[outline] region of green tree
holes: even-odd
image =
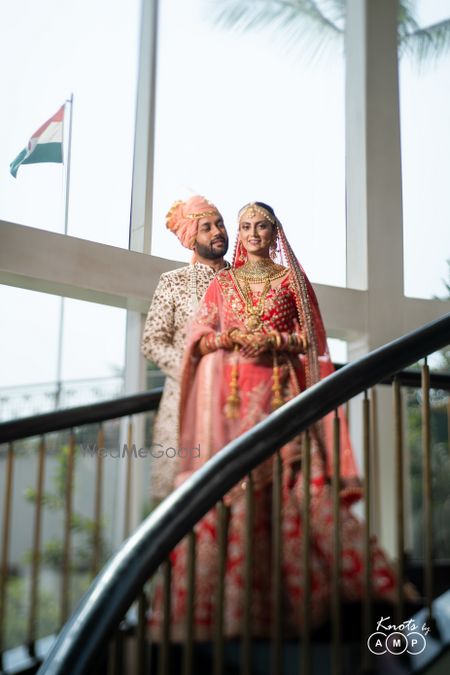
[[[447,531],[447,525],[450,519],[450,466],[448,450],[447,405],[448,396],[447,392],[432,390],[430,395],[431,411],[432,474],[433,518],[433,537],[434,553],[437,558],[450,559],[450,541]],[[422,398],[421,391],[410,389],[407,395],[407,405],[408,445],[410,460],[411,515],[413,524],[413,556],[420,559],[423,555],[423,456],[422,433]]]
[[[447,415],[449,391],[431,390],[430,394],[431,414],[432,468],[433,520],[433,541],[436,556],[443,559],[450,559],[450,542],[447,525],[450,520],[450,473],[448,425]],[[422,391],[410,389],[407,394],[408,446],[410,454],[411,508],[413,523],[413,552],[415,557],[422,558],[423,534],[423,517],[422,512],[423,502],[423,457],[422,434]],[[433,369],[450,373],[450,347],[446,347],[433,355]],[[445,292],[443,300],[450,299],[450,259],[448,259],[448,278],[443,280]]]
[[[74,510],[71,520],[71,529],[76,537],[72,550],[71,565],[71,570],[86,571],[90,569],[92,562],[92,552],[94,548],[96,528],[94,520]],[[68,460],[69,450],[68,446],[62,446],[60,452],[55,470],[52,479],[52,491],[46,491],[42,496],[42,506],[49,511],[56,513],[64,513],[66,504],[66,492],[68,468]],[[44,543],[42,554],[42,563],[56,569],[60,569],[63,562],[63,539],[54,537]],[[101,522],[100,526],[101,548],[103,559],[109,554],[103,533],[105,524]],[[29,487],[25,492],[25,499],[35,504],[37,497],[35,488]]]
[[[286,46],[300,45],[304,51],[316,56],[333,44],[343,49],[346,14],[346,0],[215,0],[211,9],[215,21],[224,27],[244,30],[270,26],[279,32]],[[450,44],[450,19],[426,26],[419,26],[415,0],[399,0],[398,17],[398,42],[400,55],[409,54],[421,64],[448,51]]]
[[[450,373],[450,345],[439,352],[439,362],[438,367],[439,369]],[[436,299],[450,300],[450,257],[447,261],[448,268],[447,275],[447,279],[442,279],[445,289],[445,294],[442,298],[436,297]]]

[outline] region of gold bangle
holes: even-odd
[[[292,353],[297,353],[295,354],[301,353],[305,351],[304,340],[301,334],[295,333],[289,333],[287,341],[287,349]]]
[[[280,333],[278,332],[274,332],[275,343],[275,347],[277,351],[280,351],[281,350],[282,342],[282,337]]]
[[[301,343],[301,347],[303,352],[305,353],[307,350],[308,346],[308,342],[305,334],[303,333],[302,332],[299,336]]]
[[[216,338],[216,334],[214,332],[210,332],[212,333],[207,334],[205,342],[205,344],[209,352],[213,352],[216,348],[216,344],[215,342]]]
[[[198,349],[200,353],[202,356],[207,354],[211,351],[208,342],[208,337],[207,335],[203,335],[200,340],[198,344]]]

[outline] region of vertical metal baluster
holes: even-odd
[[[379,446],[378,421],[378,405],[377,390],[374,386],[371,390],[371,459],[372,481],[371,487],[372,495],[372,529],[381,537],[381,517],[380,494]]]
[[[396,482],[396,510],[397,532],[396,542],[397,566],[397,597],[396,620],[397,625],[403,622],[404,602],[404,512],[403,451],[403,420],[401,384],[396,376],[393,383],[394,401],[395,433],[395,460]]]
[[[279,675],[282,671],[282,464],[280,451],[277,451],[273,460],[272,527],[273,532],[272,573],[272,604],[273,608],[272,627],[272,648],[271,655],[272,659],[271,668],[272,675]]]
[[[110,640],[108,644],[107,651],[107,675],[113,675],[117,672],[116,665],[115,642],[115,638]]]
[[[424,520],[424,544],[425,562],[424,581],[426,605],[428,613],[428,620],[431,625],[433,624],[433,612],[432,608],[433,596],[433,534],[432,530],[433,526],[432,515],[432,481],[431,448],[430,405],[430,376],[426,358],[422,369],[422,434],[423,456],[423,498]]]
[[[41,541],[42,511],[42,505],[45,461],[46,445],[44,436],[42,437],[39,444],[35,507],[34,520],[34,528],[32,554],[30,591],[30,607],[28,627],[28,636],[27,640],[30,652],[33,656],[35,655],[34,644],[36,639],[38,596],[38,587],[41,557],[40,545]]]
[[[169,675],[169,659],[170,639],[171,617],[171,563],[168,558],[162,565],[163,579],[163,615],[162,638],[162,642],[160,646],[159,654],[158,675]]]
[[[303,532],[303,558],[304,580],[304,593],[302,605],[303,619],[302,664],[301,671],[302,675],[310,675],[312,663],[311,656],[311,573],[310,567],[311,549],[311,516],[310,512],[311,504],[311,494],[310,490],[311,474],[311,442],[309,430],[305,435],[303,459],[302,461],[303,477],[303,508],[302,512]]]
[[[93,559],[92,560],[92,576],[96,576],[100,568],[102,554],[101,547],[101,530],[102,508],[103,484],[103,456],[99,450],[96,454],[95,498],[94,515]],[[100,424],[97,436],[97,446],[98,450],[104,447],[104,432],[103,425]]]
[[[228,515],[228,509],[223,502],[219,502],[217,506],[218,548],[218,582],[216,592],[216,611],[214,631],[214,658],[213,671],[214,675],[222,675],[224,666],[224,619],[225,597],[225,579],[227,552],[227,537]]]
[[[195,532],[191,531],[187,537],[188,554],[187,575],[187,599],[186,622],[186,634],[183,658],[183,675],[192,675],[193,669],[193,645],[195,637],[195,563],[196,542]]]
[[[450,391],[447,391],[447,424],[448,442],[448,446],[450,452]]]
[[[252,474],[250,473],[247,480],[246,493],[245,539],[245,555],[244,578],[244,609],[243,630],[241,671],[242,675],[251,675],[252,667],[251,663],[252,647],[251,633],[252,607],[253,554],[254,502],[254,487]]]
[[[11,442],[8,447],[6,470],[4,496],[3,525],[2,550],[2,554],[0,574],[0,667],[2,667],[2,655],[4,647],[4,632],[6,609],[6,589],[8,574],[8,566],[9,554],[12,499],[14,456],[13,444]]]
[[[342,671],[342,663],[341,642],[342,638],[341,625],[341,570],[342,566],[341,547],[340,516],[340,492],[341,488],[340,467],[340,418],[336,409],[333,424],[333,464],[332,487],[333,519],[333,556],[332,579],[332,594],[331,598],[332,608],[332,671],[334,675],[339,675]]]
[[[363,658],[363,670],[369,670],[371,663],[370,653],[366,644],[367,637],[370,635],[372,590],[371,585],[371,558],[370,543],[371,521],[371,498],[370,485],[371,481],[370,462],[370,403],[367,394],[365,390],[363,404],[363,455],[364,477],[364,515],[365,519],[364,526],[363,549],[364,547],[364,588],[363,611],[363,629],[361,638],[361,642]]]
[[[108,672],[112,675],[123,675],[123,637],[119,627],[117,631],[110,647],[110,663],[108,668]]]
[[[133,430],[133,423],[131,418],[128,424],[127,440],[128,448],[126,471],[125,507],[124,526],[124,539],[129,537],[131,525],[131,501],[132,467],[131,453]]]
[[[146,654],[146,621],[147,599],[144,587],[140,593],[138,599],[138,620],[136,640],[136,665],[135,672],[139,675],[146,675],[147,671]]]
[[[74,465],[75,435],[72,429],[70,431],[67,462],[66,489],[65,513],[63,552],[62,584],[61,597],[61,611],[60,620],[62,626],[68,618],[70,607],[70,577],[71,555],[72,514],[73,510],[73,485]]]

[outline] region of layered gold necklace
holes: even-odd
[[[272,281],[285,275],[287,269],[281,265],[275,264],[269,259],[265,258],[254,262],[247,262],[241,267],[237,269],[234,273],[236,284],[245,303],[247,317],[245,321],[246,328],[251,332],[261,330],[262,326],[262,317],[264,313],[264,302],[267,294],[270,289]],[[256,284],[264,284],[260,297],[254,306],[250,286],[251,283]]]
[[[249,261],[235,271],[235,273],[239,280],[242,280],[247,282],[256,284],[260,283],[264,283],[268,280],[271,281],[281,277],[287,272],[286,268],[281,265],[275,263],[269,258],[265,258],[255,261]]]

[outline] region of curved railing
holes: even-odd
[[[55,627],[55,618],[61,627],[67,619],[73,599],[70,588],[75,574],[94,577],[104,562],[105,549],[109,544],[105,536],[105,518],[108,500],[112,507],[114,495],[105,499],[107,474],[101,454],[95,454],[96,448],[112,442],[118,435],[118,420],[125,422],[121,429],[126,429],[130,451],[125,462],[125,483],[120,508],[115,514],[123,517],[123,524],[115,526],[115,536],[127,537],[131,528],[132,472],[133,442],[136,424],[151,424],[151,415],[158,407],[162,392],[161,386],[147,392],[77,407],[0,422],[0,462],[1,466],[0,489],[0,672],[15,672],[19,662],[24,670],[36,667],[48,647],[49,636],[39,636],[42,618]],[[48,593],[41,585],[44,560],[43,526],[46,506],[45,491],[57,497],[63,530],[56,540],[61,547],[62,561],[57,574],[61,586],[60,593],[52,594],[50,603],[45,609],[41,599]],[[95,455],[89,505],[84,502],[81,512],[86,521],[84,532],[88,542],[82,565],[76,568],[73,563],[75,547],[71,542],[78,513],[75,513],[76,494],[75,465],[83,456],[83,441]],[[24,569],[20,552],[15,554],[15,562],[10,561],[11,543],[17,535],[21,547],[27,542],[26,527],[31,521],[32,527],[31,547],[27,552],[27,565]],[[20,593],[26,602],[26,611],[18,618],[10,614],[11,589],[16,579],[20,581]],[[23,508],[27,496],[23,493],[17,494],[17,483],[25,480],[33,497],[32,514]],[[64,493],[60,493],[60,486],[55,486],[54,475],[55,462],[60,466],[64,462],[58,481],[64,481]],[[25,463],[23,452],[25,446],[30,461]],[[141,507],[149,508],[144,499]],[[22,643],[14,642],[20,635]],[[14,625],[13,640],[10,625]]]
[[[147,392],[123,397],[113,400],[61,410],[0,423],[0,443],[5,443],[21,439],[67,429],[83,425],[87,425],[154,410],[158,407],[163,388],[159,387]]]
[[[41,675],[68,673],[75,675],[85,674],[97,659],[101,650],[146,581],[156,570],[173,548],[191,529],[234,485],[288,441],[348,400],[448,344],[450,340],[450,314],[388,344],[344,367],[290,401],[242,436],[229,444],[186,481],[148,517],[107,564],[95,580],[70,619],[64,627],[39,671]]]

